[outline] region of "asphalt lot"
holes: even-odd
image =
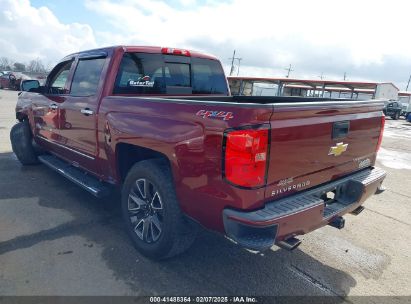
[[[346,215],[346,229],[340,230],[330,227],[325,227],[302,237],[303,244],[292,253],[276,248],[262,254],[254,254],[238,247],[221,236],[206,231],[202,232],[190,250],[175,259],[162,262],[153,262],[136,253],[123,229],[117,198],[98,200],[62,177],[41,165],[23,168],[13,155],[9,141],[9,131],[14,122],[14,108],[18,92],[0,90],[0,296],[13,295],[290,295],[411,295],[411,186],[411,124],[402,120],[394,121],[387,117],[385,134],[378,164],[389,173],[385,183],[386,191],[369,199],[365,204],[366,210],[358,216]]]

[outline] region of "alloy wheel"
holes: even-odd
[[[147,243],[154,243],[159,239],[162,233],[163,219],[163,205],[161,197],[157,188],[154,184],[147,179],[142,178],[137,180],[131,188],[128,198],[128,212],[130,221],[137,236],[143,241]]]

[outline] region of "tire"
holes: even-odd
[[[159,159],[147,160],[136,163],[129,171],[122,189],[121,200],[121,206],[123,218],[125,222],[126,229],[138,251],[147,257],[157,260],[169,258],[177,255],[188,249],[194,241],[197,234],[198,225],[192,222],[182,214],[176,196],[171,172],[167,162]]]
[[[12,149],[15,154],[20,162],[24,165],[33,165],[39,163],[36,152],[32,144],[32,136],[30,128],[28,121],[23,121],[18,123],[13,126],[10,132],[10,138],[12,146]]]
[[[397,120],[399,118],[399,114],[397,111],[396,113],[391,116],[391,117],[393,120]]]

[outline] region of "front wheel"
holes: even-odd
[[[170,170],[168,165],[164,160],[147,160],[139,162],[131,168],[126,178],[122,191],[122,212],[125,222],[127,231],[131,238],[136,248],[144,255],[150,258],[157,259],[165,259],[179,254],[189,248],[195,238],[197,229],[196,225],[183,216],[177,200]]]
[[[20,162],[24,165],[31,165],[39,163],[36,152],[33,146],[32,140],[32,136],[29,124],[27,120],[18,123],[13,126],[10,132],[10,140],[12,145],[12,149],[15,154]]]

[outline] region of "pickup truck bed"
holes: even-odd
[[[344,225],[342,215],[349,212],[360,213],[363,201],[374,193],[385,177],[384,171],[373,167],[381,140],[384,121],[382,111],[383,103],[376,100],[363,101],[286,97],[242,97],[228,96],[228,88],[219,63],[213,57],[192,52],[169,49],[126,47],[107,48],[68,56],[50,74],[45,87],[21,93],[16,109],[16,116],[20,122],[13,132],[26,135],[19,139],[12,134],[13,149],[23,163],[40,158],[40,160],[96,195],[106,192],[107,184],[122,190],[122,206],[128,230],[137,248],[146,255],[159,258],[168,257],[182,251],[183,236],[194,230],[193,222],[222,233],[241,245],[254,250],[264,250],[275,244],[288,249],[294,249],[300,243],[295,237],[328,224],[341,229]],[[93,81],[98,84],[93,95],[77,96],[76,73],[86,64],[102,66]],[[134,76],[135,70],[151,59],[151,53],[159,64],[152,74],[146,71],[139,76]],[[53,85],[63,69],[69,71],[64,88],[57,88]],[[39,156],[31,145],[31,138],[44,154]],[[136,94],[142,88],[149,94]],[[169,94],[156,94],[156,88]],[[86,81],[89,74],[82,75],[82,82]],[[187,78],[180,77],[187,71]]]

